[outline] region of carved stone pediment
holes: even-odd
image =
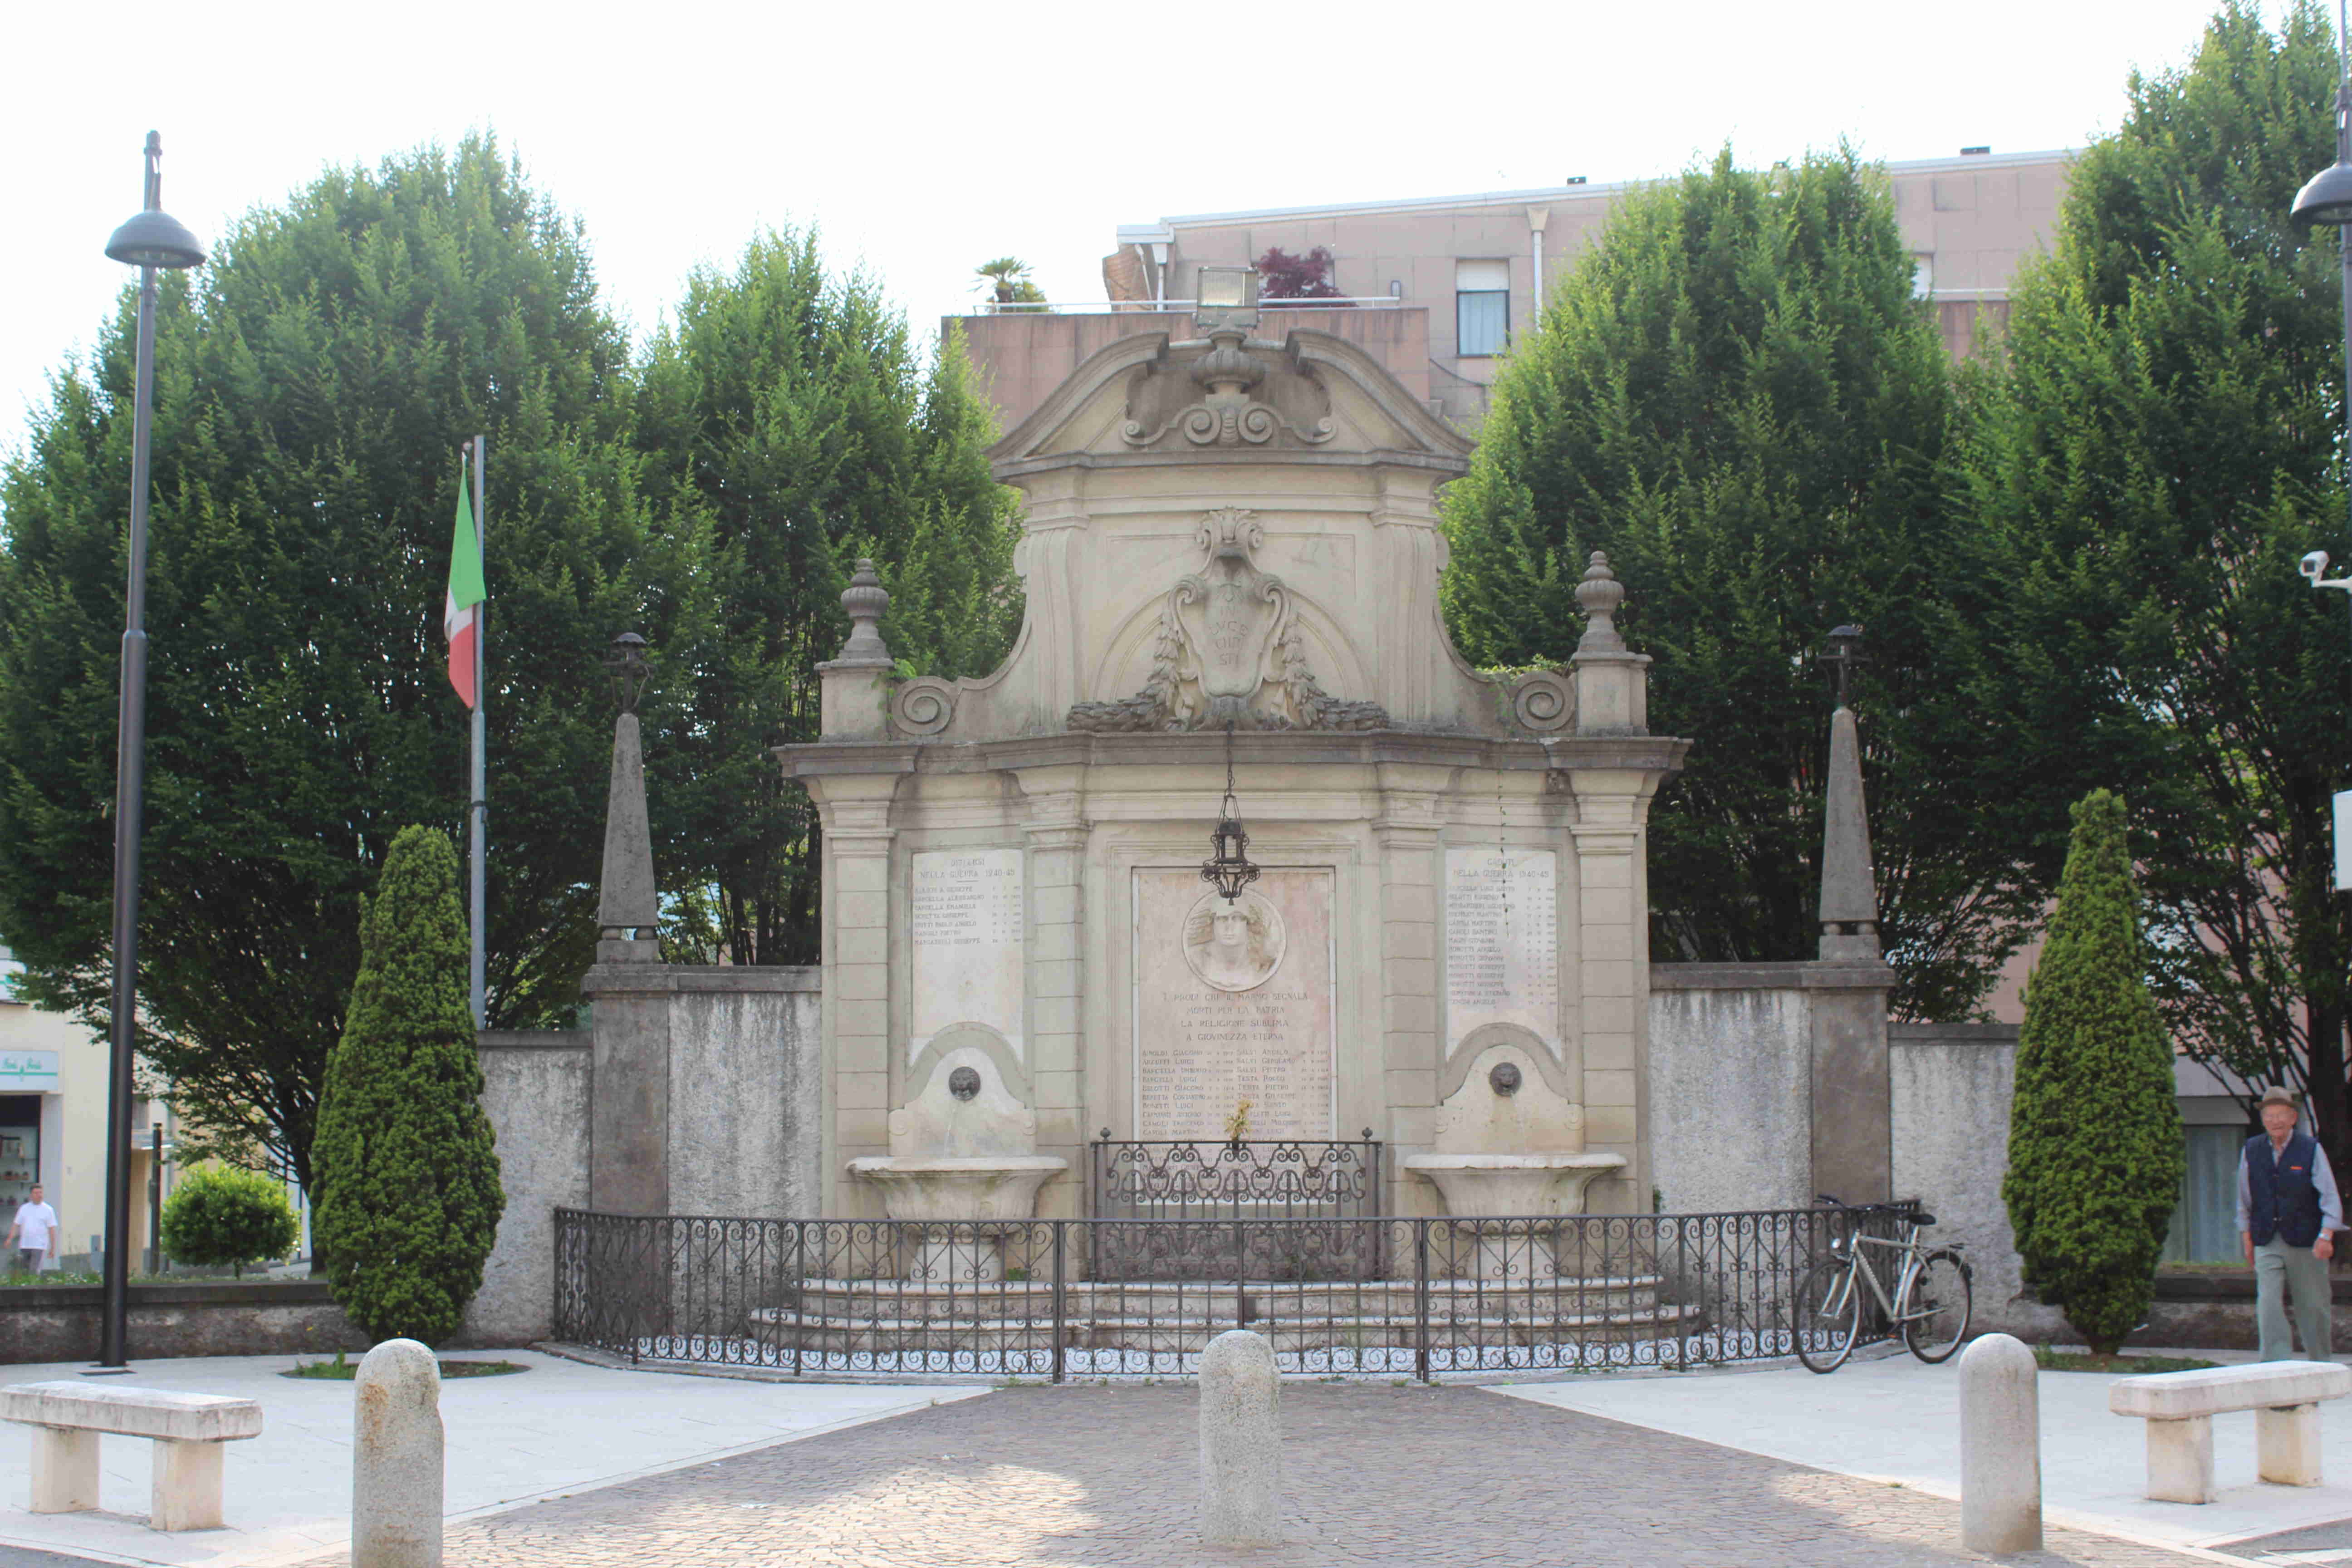
[[[1265,535],[1255,513],[1236,508],[1210,511],[1194,535],[1203,558],[1199,569],[1180,578],[1162,597],[1150,676],[1142,690],[1122,700],[1074,704],[1066,721],[1073,731],[1187,731],[1210,728],[1364,731],[1389,728],[1389,714],[1377,703],[1335,699],[1319,687],[1307,659],[1297,603],[1280,578],[1260,571],[1253,558]]]
[[[1332,439],[1330,392],[1288,346],[1245,341],[1242,332],[1217,332],[1208,341],[1166,343],[1153,360],[1131,372],[1127,387],[1126,416],[1119,434],[1128,447],[1139,450],[1230,447],[1312,448]]]

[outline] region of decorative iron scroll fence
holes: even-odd
[[[641,1361],[750,1365],[811,1376],[962,1374],[1044,1378],[1193,1374],[1209,1338],[1237,1325],[1267,1334],[1286,1373],[1420,1378],[1549,1370],[1687,1366],[1790,1355],[1797,1281],[1832,1242],[1857,1232],[1891,1236],[1916,1205],[1697,1215],[1505,1218],[1105,1219],[962,1223],[623,1215],[556,1210],[555,1339]],[[1106,1274],[1098,1259],[1122,1267],[1158,1255],[1177,1260],[1181,1272],[1151,1278]],[[1378,1273],[1349,1272],[1366,1256],[1386,1260]]]
[[[1088,1146],[1088,1212],[1092,1218],[1148,1221],[1369,1219],[1381,1214],[1382,1146],[1368,1128],[1360,1141],[1117,1141],[1108,1131]],[[1094,1237],[1091,1273],[1096,1279],[1213,1279],[1242,1274],[1254,1279],[1376,1279],[1385,1273],[1380,1228],[1361,1226],[1313,1234],[1285,1231],[1253,1232],[1238,1269],[1230,1247],[1231,1234],[1151,1226],[1104,1230]]]

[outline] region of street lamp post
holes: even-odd
[[[99,1373],[125,1372],[136,996],[139,864],[143,789],[143,743],[147,639],[143,625],[157,269],[194,268],[205,259],[204,247],[190,231],[160,209],[160,136],[151,130],[145,143],[142,208],[113,232],[105,248],[109,258],[140,268],[125,623],[121,651],[112,930],[112,972],[104,1271],[105,1298]]]
[[[2352,55],[2345,58],[2335,105],[2336,142],[2335,162],[2305,183],[2294,200],[2290,216],[2298,222],[2335,226],[2339,233],[2346,383],[2347,459],[2352,462]],[[2315,569],[2306,556],[2304,574],[2317,586],[2340,586],[2337,583],[2323,583],[2325,560]],[[2343,3],[2339,0],[2339,40],[2343,38]]]

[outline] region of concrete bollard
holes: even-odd
[[[1281,1469],[1277,1402],[1279,1381],[1269,1341],[1255,1332],[1236,1329],[1216,1336],[1204,1352],[1200,1368],[1200,1429],[1202,1541],[1209,1545],[1254,1547],[1280,1544]]]
[[[2042,1546],[2042,1490],[2039,1454],[2037,1365],[2032,1350],[2012,1336],[1994,1332],[1977,1339],[1963,1353],[1958,1369],[1961,1415],[1962,1545],[1965,1550],[1996,1555],[2037,1551]]]
[[[440,1568],[443,1563],[444,1429],[438,1407],[439,1373],[433,1351],[416,1341],[394,1338],[376,1345],[363,1359],[356,1375],[352,1568]]]

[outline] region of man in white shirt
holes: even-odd
[[[44,1189],[37,1184],[31,1188],[29,1199],[17,1206],[4,1246],[16,1250],[18,1266],[26,1272],[37,1272],[53,1248],[58,1220],[55,1210],[44,1201]]]

